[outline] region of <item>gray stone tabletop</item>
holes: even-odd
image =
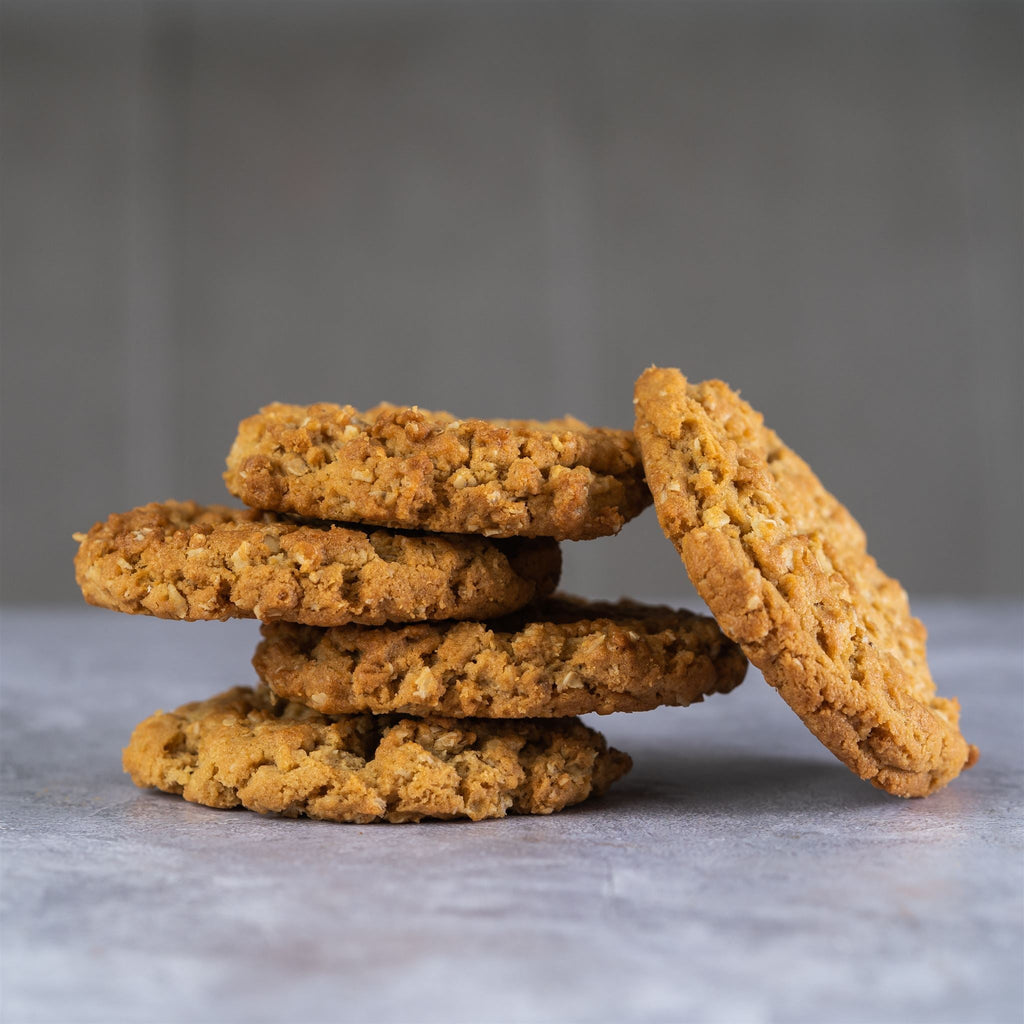
[[[931,664],[941,692],[961,698],[963,733],[982,749],[978,765],[937,795],[905,802],[878,792],[835,762],[753,670],[738,691],[694,707],[593,720],[613,744],[632,753],[636,767],[606,798],[548,818],[393,826],[347,826],[212,810],[132,786],[120,769],[119,752],[138,719],[250,679],[255,623],[177,624],[83,608],[60,610],[7,609],[2,616],[2,1005],[3,1024],[26,1022],[515,1021],[949,1021],[1021,1021],[1024,897],[1021,816],[1024,703],[1021,605],[917,602],[914,608],[929,624]]]

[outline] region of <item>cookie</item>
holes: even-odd
[[[678,370],[651,368],[635,384],[636,432],[661,527],[679,551],[695,587],[721,625],[818,738],[849,768],[881,789],[900,796],[922,796],[939,789],[974,762],[978,753],[960,735],[958,702],[938,696],[926,662],[924,626],[910,614],[907,597],[899,583],[884,574],[867,551],[865,534],[850,514],[821,484],[808,465],[763,424],[762,416],[719,380],[690,385]]]
[[[577,540],[613,534],[651,502],[631,432],[592,428],[572,418],[550,422],[459,420],[446,413],[382,404],[363,414],[350,407],[324,403],[308,406],[273,404],[242,423],[227,461],[226,483],[230,492],[252,507],[318,518],[433,531],[482,534],[489,537],[538,536]]]
[[[602,736],[573,719],[505,721],[358,715],[331,718],[298,704],[274,701],[265,689],[236,688],[205,701],[188,704],[171,713],[158,712],[137,726],[123,755],[123,765],[136,784],[182,795],[188,801],[218,808],[244,807],[259,812],[343,822],[407,822],[430,818],[501,818],[508,812],[545,815],[603,792],[632,766],[628,756],[606,746]]]
[[[738,648],[724,637],[712,619],[687,612],[623,601],[609,605],[564,598],[545,601],[513,616],[487,623],[471,622],[321,629],[284,623],[266,624],[252,664],[277,696],[302,703],[328,714],[397,713],[420,716],[523,718],[649,710],[660,705],[684,705],[701,701],[706,694],[730,691],[743,680],[747,662]]]
[[[509,612],[554,589],[561,568],[558,544],[546,539],[494,541],[476,537],[407,534],[319,523],[301,523],[268,513],[183,502],[152,503],[95,524],[87,534],[74,535],[81,545],[75,559],[77,580],[88,603],[126,612],[186,620],[252,617],[327,626],[354,622],[369,624],[455,618],[484,618]]]

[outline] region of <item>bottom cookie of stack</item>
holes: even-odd
[[[603,736],[572,718],[506,720],[427,718],[364,714],[327,716],[295,702],[276,700],[263,685],[256,690],[238,687],[204,701],[187,704],[170,713],[158,712],[137,726],[123,755],[123,765],[136,785],[182,795],[188,801],[218,808],[244,807],[259,812],[354,823],[464,818],[475,820],[504,817],[507,813],[548,814],[602,793],[632,767],[629,756],[607,746]]]

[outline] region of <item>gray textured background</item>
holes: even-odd
[[[2,330],[3,598],[73,601],[70,534],[113,511],[161,497],[223,498],[219,475],[237,420],[268,401],[413,402],[466,415],[577,416],[599,423],[629,426],[632,379],[650,362],[681,366],[691,377],[721,376],[740,388],[863,521],[881,564],[915,592],[1003,594],[1021,589],[1022,6],[1014,4],[501,4],[7,3],[2,8]],[[567,546],[566,585],[580,592],[674,597],[686,592],[679,565],[650,512],[615,539]]]

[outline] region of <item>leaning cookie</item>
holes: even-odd
[[[679,551],[695,587],[721,625],[822,742],[852,770],[881,789],[900,796],[923,796],[945,785],[976,759],[977,753],[959,734],[957,701],[939,697],[925,658],[925,627],[911,615],[905,591],[867,554],[865,534],[847,510],[823,487],[808,465],[763,424],[762,416],[719,380],[690,385],[678,370],[650,368],[635,385],[636,431],[660,523]]]
[[[325,626],[356,622],[366,624],[460,618],[484,618],[509,612],[554,589],[560,572],[560,553],[556,542],[542,539],[494,542],[478,537],[403,534],[385,530],[300,522],[268,513],[183,502],[153,503],[95,524],[87,534],[75,534],[81,545],[75,559],[77,580],[88,603],[124,612],[187,620],[250,617]]]
[[[729,692],[743,680],[747,659],[709,617],[628,601],[606,604],[562,597],[542,602],[512,616],[490,622],[435,623],[376,627],[346,626],[324,629],[281,623],[266,624],[252,664],[274,693],[331,715],[364,712],[496,718],[564,717],[582,714],[643,711],[662,705],[689,705],[714,692]]]
[[[230,491],[250,506],[316,518],[457,533],[476,533],[494,537],[537,536],[577,540],[613,534],[651,502],[631,432],[592,428],[574,419],[547,422],[458,420],[446,413],[383,404],[363,414],[350,407],[323,403],[309,406],[274,404],[242,422],[227,461],[226,483]]]
[[[409,718],[356,715],[333,719],[298,704],[274,701],[264,689],[236,688],[206,701],[188,704],[171,713],[159,712],[137,726],[123,755],[123,766],[137,785],[179,794],[189,801],[216,808],[244,807],[254,811],[343,822],[409,822],[429,818],[501,818],[509,812],[545,815],[603,792],[632,766],[628,756],[608,747],[601,736],[573,719],[522,722]]]

